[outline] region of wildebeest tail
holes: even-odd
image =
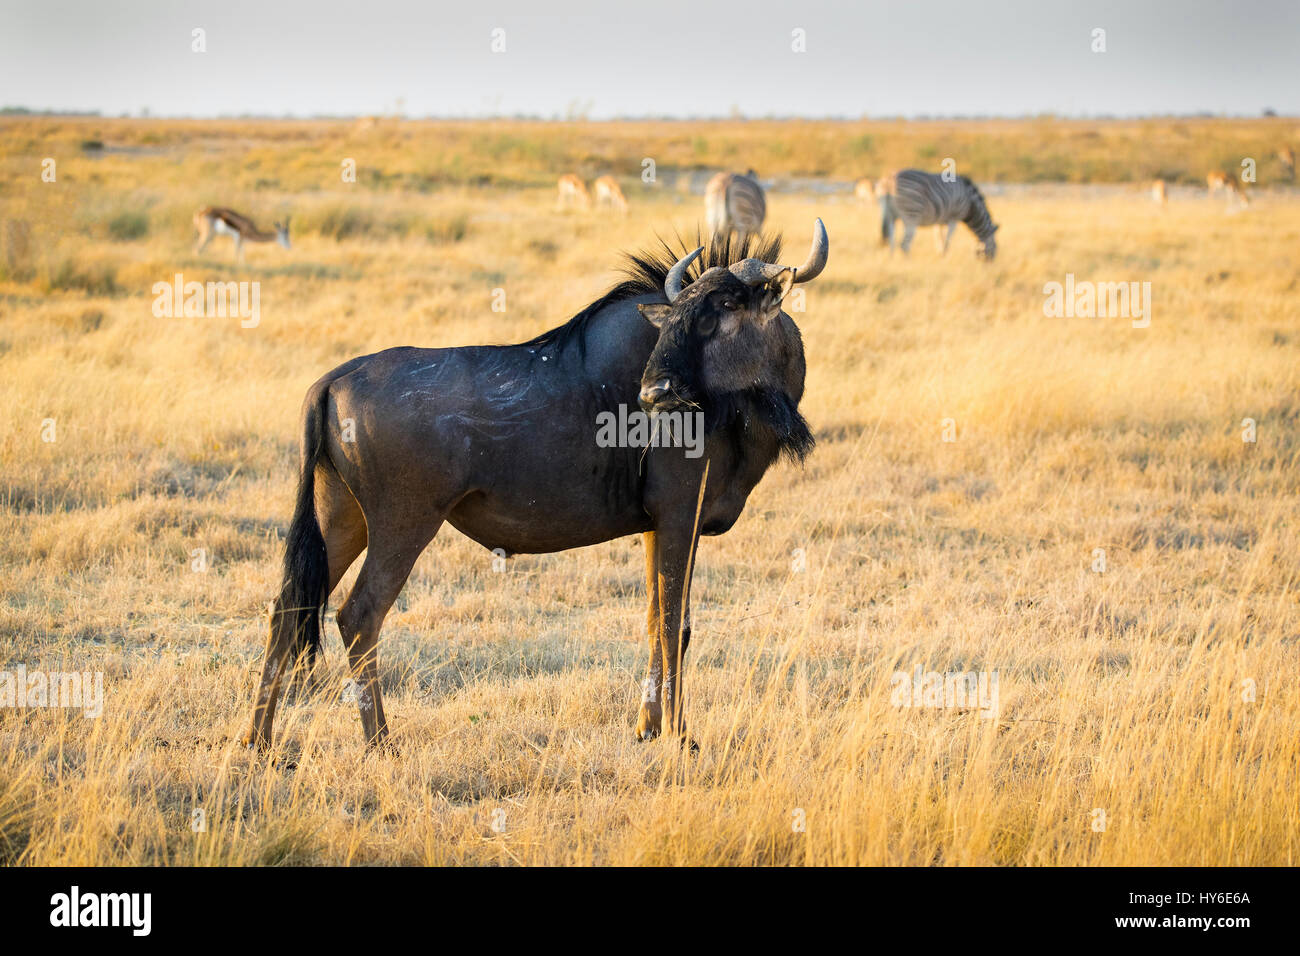
[[[289,527],[284,554],[281,591],[271,613],[272,640],[269,646],[291,649],[289,665],[300,662],[310,666],[315,661],[321,645],[321,614],[328,584],[328,563],[326,547],[315,510],[315,469],[325,452],[324,427],[328,385],[322,384],[308,393],[303,410],[300,476],[293,516]]]

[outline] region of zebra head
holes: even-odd
[[[995,235],[1000,226],[996,224],[991,224],[991,228],[983,242],[982,247],[977,248],[976,253],[977,257],[986,261],[991,261],[995,258],[997,249]]]

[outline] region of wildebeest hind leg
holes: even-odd
[[[338,474],[328,462],[317,466],[315,474],[315,508],[326,550],[328,566],[328,581],[326,593],[326,603],[344,575],[365,548],[367,541],[366,523],[360,506]],[[313,652],[303,666],[295,667],[291,674],[287,695],[296,696],[310,695],[316,688],[319,668]]]
[[[376,656],[377,640],[385,617],[404,585],[417,558],[434,536],[442,522],[442,517],[430,523],[416,522],[404,528],[371,527],[369,547],[356,583],[337,614],[337,621],[349,658],[350,669],[357,686],[357,697],[364,738],[369,749],[383,743],[388,734],[378,678]]]

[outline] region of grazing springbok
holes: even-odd
[[[1278,152],[1277,156],[1289,180],[1295,181],[1296,175],[1296,156],[1294,150],[1289,147],[1283,147]]]
[[[199,234],[194,251],[201,254],[215,235],[227,235],[232,238],[236,259],[241,260],[244,242],[261,243],[275,241],[286,249],[290,249],[289,232],[289,216],[281,223],[273,223],[274,232],[263,232],[248,218],[228,208],[214,207],[204,207],[196,213],[193,220]]]
[[[816,279],[828,260],[828,235],[817,219],[810,255],[797,269],[779,264],[779,237],[756,249],[727,235],[681,257],[669,248],[629,257],[628,277],[566,323],[523,344],[456,348],[396,348],[350,360],[319,379],[306,393],[302,411],[299,484],[284,551],[282,591],[271,605],[268,644],[246,744],[268,747],[281,679],[287,668],[309,676],[320,646],[322,607],[356,557],[366,552],[359,575],[336,616],[355,680],[364,739],[372,747],[388,735],[377,676],[376,647],[382,623],[417,559],[445,522],[497,554],[557,552],[641,533],[645,546],[650,656],[636,731],[640,740],[668,733],[685,742],[681,689],[682,661],[691,636],[689,597],[698,537],[722,534],[738,520],[750,492],[780,455],[802,462],[815,441],[797,407],[804,390],[805,362],[799,329],[780,306],[793,284]],[[601,440],[611,416],[641,416],[620,441]],[[700,439],[695,448],[684,437],[693,422]]]
[[[952,235],[958,222],[964,222],[982,244],[976,254],[991,261],[996,255],[995,233],[999,228],[992,220],[982,193],[969,178],[960,175],[948,180],[941,174],[932,174],[913,169],[905,169],[883,178],[876,188],[880,203],[882,242],[887,242],[892,253],[897,220],[904,222],[904,233],[900,245],[904,254],[908,254],[916,229],[920,226],[937,225],[936,240],[942,255],[946,253]]]
[[[1217,170],[1209,173],[1206,178],[1208,195],[1211,199],[1218,191],[1224,191],[1230,206],[1235,200],[1243,206],[1248,205],[1250,200],[1248,196],[1236,177],[1223,170]]]
[[[596,179],[593,184],[597,208],[610,208],[626,214],[628,210],[628,204],[619,184],[612,176],[605,175]]]
[[[707,226],[713,236],[720,236],[734,231],[743,242],[747,237],[757,235],[761,230],[766,212],[765,195],[752,169],[745,175],[718,172],[707,184],[705,196]]]
[[[1165,180],[1159,178],[1152,181],[1151,186],[1151,194],[1153,201],[1163,206],[1167,205],[1167,186]]]
[[[590,206],[591,201],[587,186],[581,178],[574,174],[565,174],[559,178],[557,185],[558,189],[557,208],[561,209],[575,207],[586,209]]]

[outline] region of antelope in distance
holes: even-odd
[[[593,184],[597,208],[611,208],[625,215],[628,211],[628,205],[623,192],[617,181],[612,176],[604,175],[595,180]]]
[[[282,225],[278,222],[273,224],[274,232],[263,232],[248,218],[228,208],[214,207],[204,207],[196,213],[193,220],[199,234],[194,251],[201,254],[215,235],[229,235],[233,241],[236,260],[241,262],[244,242],[263,243],[274,241],[286,249],[290,249],[289,232],[289,219],[287,215]]]
[[[1223,170],[1217,170],[1209,173],[1206,178],[1208,195],[1211,199],[1219,191],[1225,191],[1230,206],[1234,200],[1243,206],[1249,205],[1249,198],[1236,177]]]
[[[1154,179],[1151,184],[1151,194],[1153,201],[1162,206],[1166,206],[1168,201],[1167,192],[1167,186],[1165,180],[1161,179]]]
[[[1294,182],[1296,178],[1296,156],[1294,150],[1289,147],[1283,147],[1278,152],[1277,156],[1289,180]]]
[[[854,194],[857,199],[866,202],[873,201],[876,197],[876,192],[875,181],[869,178],[865,177],[857,180],[854,186]]]
[[[887,242],[892,254],[897,220],[904,222],[904,233],[900,244],[903,254],[908,254],[916,229],[920,226],[937,225],[936,241],[942,255],[946,253],[952,235],[958,222],[964,222],[982,244],[976,255],[991,261],[996,255],[995,234],[999,226],[993,223],[982,193],[969,178],[961,175],[949,180],[940,174],[932,174],[913,169],[905,169],[883,178],[877,186],[881,212],[882,243]]]
[[[289,671],[309,687],[320,646],[322,607],[359,554],[366,553],[358,576],[336,617],[355,682],[364,738],[369,749],[383,743],[388,733],[377,674],[376,648],[381,626],[418,558],[445,522],[497,554],[551,553],[641,533],[646,553],[648,666],[635,733],[643,741],[665,732],[687,745],[682,714],[682,662],[691,637],[690,591],[698,538],[725,533],[737,521],[752,490],[779,456],[801,463],[815,442],[797,406],[804,392],[805,361],[800,332],[781,304],[794,284],[815,280],[828,260],[828,238],[819,218],[810,253],[798,268],[779,264],[780,237],[755,247],[726,235],[683,256],[669,247],[629,256],[626,278],[567,322],[521,345],[392,349],[352,359],[324,375],[308,390],[302,408],[299,483],[285,547],[281,592],[270,607],[268,642],[246,745],[268,748],[282,675]],[[664,441],[600,441],[600,421],[638,407],[645,421],[668,423]],[[693,415],[703,439],[695,454],[671,437],[672,423]]]
[[[561,209],[577,207],[585,209],[590,207],[591,201],[587,186],[581,178],[574,174],[566,174],[560,177],[557,184],[558,188],[557,209]]]
[[[727,173],[717,173],[707,184],[705,195],[707,228],[714,237],[735,232],[742,241],[759,233],[765,218],[766,208],[764,192],[751,168],[746,175]]]

